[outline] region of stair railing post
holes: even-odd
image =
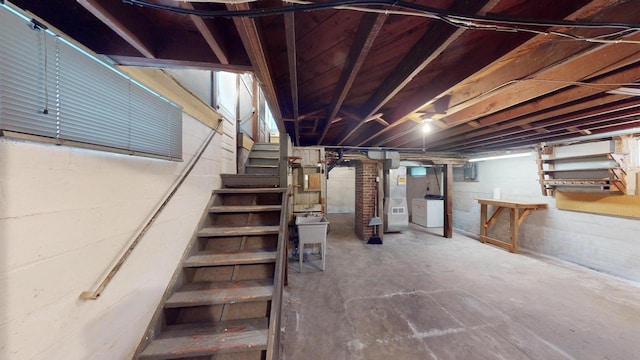
[[[280,188],[287,188],[288,184],[288,136],[286,132],[281,132],[279,138],[279,164],[278,171],[279,169]]]

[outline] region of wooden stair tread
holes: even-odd
[[[278,168],[278,165],[270,164],[247,164],[246,163],[245,168]]]
[[[225,188],[221,189],[214,190],[214,194],[238,194],[271,193],[283,193],[287,190],[283,188]],[[261,176],[263,175],[258,175]],[[264,175],[267,176],[269,175]]]
[[[273,155],[259,154],[255,154],[253,155],[251,154],[250,153],[248,158],[251,159],[268,159],[279,160],[279,153],[275,151]]]
[[[215,266],[228,265],[259,264],[262,263],[271,263],[275,262],[277,254],[276,250],[262,250],[244,251],[238,250],[240,251],[216,252],[217,253],[203,251],[191,256],[185,260],[183,267],[190,267]]]
[[[213,206],[209,208],[209,213],[239,213],[254,212],[258,212],[281,211],[281,205],[249,205],[247,206]]]
[[[209,237],[232,236],[254,235],[258,235],[277,234],[279,231],[279,226],[241,226],[219,227],[208,227],[201,229],[198,233],[198,237]]]
[[[165,307],[170,308],[220,304],[270,300],[273,295],[273,279],[263,279],[261,280],[250,280],[234,282],[203,282],[189,283],[185,285],[171,296],[165,303]]]
[[[229,175],[223,174],[221,177],[222,183],[224,188],[270,188],[279,187],[280,183],[280,178],[278,175],[270,174],[237,174]],[[255,168],[253,171],[257,171]]]
[[[228,178],[250,178],[255,177],[253,178],[274,177],[280,177],[277,175],[272,175],[266,174],[268,175],[252,174],[221,174],[221,177]],[[276,166],[278,165],[273,165]]]
[[[265,350],[267,346],[268,322],[266,318],[257,319],[233,320],[204,325],[172,326],[161,332],[157,338],[150,343],[140,355],[138,359],[173,359],[211,355],[221,353],[228,353],[246,351]]]

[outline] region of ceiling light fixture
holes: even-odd
[[[620,88],[608,91],[606,93],[619,95],[636,96],[640,96],[640,88],[626,87],[620,87]]]
[[[432,119],[431,117],[426,117],[422,119],[422,130],[423,134],[425,134],[429,133],[432,129],[431,125]]]
[[[517,153],[500,155],[483,157],[476,158],[472,158],[467,160],[469,162],[475,162],[491,160],[505,159],[510,158],[525,157],[533,155],[533,151],[528,151],[530,152],[521,153]]]
[[[422,126],[422,130],[425,134],[430,132],[431,130],[431,125],[427,122],[423,122]]]

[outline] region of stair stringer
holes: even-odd
[[[218,203],[217,196],[213,191],[212,194],[204,209],[200,218],[192,233],[191,238],[185,249],[177,266],[163,294],[158,301],[156,308],[152,316],[148,326],[139,342],[138,346],[132,357],[134,360],[162,330],[162,325],[165,321],[164,316],[165,314],[163,304],[167,301],[169,297],[186,283],[185,274],[182,266],[189,257],[197,251],[197,244],[199,237],[197,232],[209,223],[210,219],[208,209]]]

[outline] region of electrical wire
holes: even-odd
[[[212,3],[231,4],[237,4],[255,2],[259,1],[257,0],[183,0],[184,2],[197,3],[203,3],[203,2],[208,3]]]
[[[523,28],[499,26],[500,25],[489,25],[473,23],[468,21],[460,21],[447,18],[443,20],[452,25],[457,27],[475,30],[486,30],[510,32],[526,32],[538,35],[555,35],[561,37],[565,37],[571,40],[599,43],[611,43],[615,44],[619,43],[634,44],[640,44],[640,40],[616,39],[606,39],[609,38],[626,36],[637,32],[640,30],[632,29],[626,29],[593,37],[585,37],[568,33],[557,31],[545,31]]]
[[[280,15],[294,11],[313,11],[339,7],[349,5],[361,5],[369,6],[378,5],[395,7],[427,13],[437,17],[445,17],[460,20],[498,23],[516,25],[545,27],[564,26],[576,28],[619,28],[640,30],[640,25],[636,24],[609,22],[583,22],[564,20],[535,20],[513,19],[496,15],[465,15],[408,2],[389,0],[345,0],[320,3],[308,3],[289,1],[284,1],[299,4],[294,6],[275,7],[262,9],[209,11],[185,9],[179,7],[169,6],[154,3],[147,0],[121,0],[125,3],[138,5],[162,10],[166,10],[205,17],[257,17],[275,15]]]
[[[620,37],[628,35],[636,32],[640,29],[639,25],[626,24],[632,27],[618,31],[593,37],[585,37],[557,31],[545,31],[514,27],[509,27],[497,25],[480,24],[466,19],[479,18],[466,16],[453,17],[441,16],[430,13],[400,11],[375,9],[350,6],[336,6],[335,9],[342,9],[378,13],[391,14],[407,16],[417,16],[440,20],[457,27],[474,30],[489,30],[507,32],[527,32],[539,35],[555,35],[561,37],[566,37],[572,40],[599,43],[611,43],[640,44],[639,40],[615,39],[605,39],[607,38]],[[286,2],[300,4],[310,4],[311,2],[303,0],[282,0]],[[590,23],[588,24],[597,26],[602,25],[607,25],[604,23],[600,24]],[[562,24],[555,23],[556,27]],[[583,26],[573,26],[577,28]],[[552,24],[548,22],[546,25]]]
[[[389,0],[346,0],[317,3],[300,0],[282,0],[286,3],[291,3],[296,5],[290,6],[243,10],[226,10],[210,11],[191,9],[187,9],[153,3],[147,0],[121,0],[125,3],[131,4],[188,15],[193,15],[207,18],[224,17],[228,18],[239,17],[257,17],[279,15],[295,11],[312,11],[328,9],[340,9],[409,16],[417,16],[440,20],[456,27],[475,30],[487,30],[507,32],[526,32],[541,35],[553,35],[567,38],[571,40],[598,43],[611,43],[640,44],[640,41],[616,38],[640,31],[640,25],[623,23],[607,22],[593,22],[558,20],[531,20],[515,19],[497,15],[486,16],[474,15],[465,15],[412,3]],[[622,30],[593,37],[585,37],[564,32],[539,30],[504,25],[514,25],[534,27],[608,28],[617,28]],[[412,11],[402,11],[385,9],[367,8],[361,6],[386,6],[399,8]],[[220,0],[215,2],[230,3],[246,3],[252,0]]]

